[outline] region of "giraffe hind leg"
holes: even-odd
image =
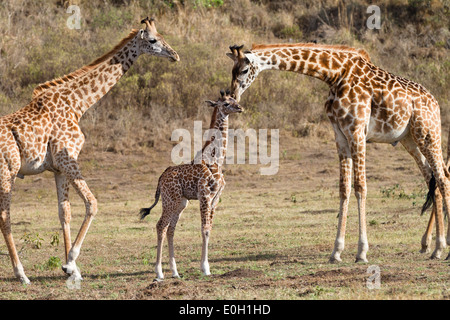
[[[412,133],[415,141],[422,141],[422,143],[417,143],[421,152],[425,157],[431,168],[438,187],[435,194],[436,214],[435,222],[436,220],[436,248],[431,257],[434,258],[440,258],[441,253],[447,244],[444,237],[444,225],[441,201],[442,197],[446,206],[448,209],[450,202],[450,185],[449,176],[443,160],[439,138],[433,138],[433,136],[428,134],[423,134],[421,131]]]
[[[169,224],[167,234],[168,243],[169,251],[169,263],[173,278],[178,278],[180,277],[178,273],[175,259],[174,248],[174,236],[176,225],[184,209],[186,208],[188,204],[188,200],[184,198],[181,201],[177,211],[171,218]]]
[[[170,216],[172,212],[165,207],[163,201],[163,209],[162,214],[159,220],[156,225],[157,237],[157,256],[155,266],[156,277],[155,281],[162,281],[164,278],[164,274],[162,268],[162,254],[163,244],[168,228],[170,221]]]
[[[20,261],[14,241],[11,229],[10,216],[10,206],[12,193],[12,189],[14,181],[14,176],[13,178],[7,164],[4,161],[1,165],[0,196],[0,228],[4,237],[12,264],[14,271],[16,277],[20,280],[22,284],[29,284],[30,282],[26,275],[25,275],[23,267]]]
[[[80,272],[76,264],[76,260],[80,253],[81,248],[91,223],[93,220],[97,212],[97,201],[87,185],[78,168],[78,166],[75,160],[71,161],[78,170],[71,172],[63,172],[71,183],[77,193],[85,203],[86,212],[85,216],[76,238],[68,254],[67,263],[61,267],[66,274],[70,275],[73,280],[82,280]]]
[[[71,235],[70,228],[71,212],[69,198],[69,184],[66,177],[59,173],[55,173],[55,179],[57,191],[58,203],[59,217],[63,233],[65,249],[65,260],[67,264],[68,258],[71,247]]]
[[[421,253],[429,252],[429,248],[431,244],[432,236],[432,231],[436,218],[436,247],[432,255],[432,258],[438,258],[445,247],[445,244],[443,236],[444,232],[443,228],[442,199],[439,190],[434,187],[435,183],[431,182],[432,176],[432,170],[427,160],[417,145],[411,135],[407,135],[401,142],[405,149],[415,160],[427,184],[433,189],[433,193],[428,194],[427,201],[422,210],[422,214],[428,205],[433,205],[426,231],[423,236],[421,242]]]

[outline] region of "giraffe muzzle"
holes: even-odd
[[[169,58],[172,62],[176,62],[180,61],[179,55],[174,51],[172,51],[171,53],[170,51],[170,55]]]
[[[176,62],[180,61],[180,59],[178,55],[178,54],[175,53],[174,55],[170,57],[170,58],[172,62]]]

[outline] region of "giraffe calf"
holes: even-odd
[[[222,165],[225,158],[228,130],[228,114],[242,112],[242,108],[228,92],[221,91],[221,97],[216,101],[206,101],[214,109],[210,127],[213,133],[203,147],[200,159],[196,158],[192,163],[168,167],[159,178],[154,204],[148,208],[142,208],[140,212],[141,219],[145,218],[156,205],[161,195],[162,201],[162,214],[156,226],[157,230],[157,257],[155,269],[158,281],[164,278],[161,265],[162,245],[166,232],[168,237],[169,253],[169,262],[173,277],[179,277],[175,262],[173,241],[176,225],[189,200],[200,200],[202,242],[201,269],[204,275],[211,275],[208,260],[208,245],[209,237],[212,227],[212,221],[215,210],[225,185],[225,181],[222,171]]]

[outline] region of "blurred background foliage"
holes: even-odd
[[[316,41],[320,43],[341,44],[367,49],[375,64],[393,73],[421,83],[438,99],[441,109],[445,136],[449,126],[450,40],[450,0],[381,0],[376,3],[381,9],[381,29],[369,30],[365,24],[371,13],[367,13],[367,7],[373,3],[369,0],[274,0],[96,0],[62,1],[3,0],[0,5],[0,115],[10,113],[29,103],[33,88],[38,84],[63,75],[87,64],[113,47],[134,28],[140,28],[140,20],[146,16],[155,17],[158,30],[179,54],[182,61],[174,64],[164,59],[142,56],[113,89],[82,118],[81,125],[87,137],[86,150],[102,150],[116,152],[131,152],[137,148],[151,148],[157,146],[158,139],[168,139],[175,128],[192,128],[194,119],[208,122],[211,112],[202,101],[217,98],[220,89],[228,87],[231,79],[232,61],[224,55],[232,44],[244,44],[248,50],[253,43],[288,43]],[[240,100],[247,112],[233,119],[230,127],[278,128],[302,137],[314,135],[332,136],[323,108],[328,92],[327,86],[318,80],[292,73],[274,71],[262,73]],[[81,15],[81,29],[69,29],[65,23],[72,14],[65,12],[70,5],[79,5]]]

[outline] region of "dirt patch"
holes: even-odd
[[[258,278],[264,275],[265,274],[261,271],[248,269],[241,268],[240,268],[233,270],[220,275],[221,278]]]
[[[183,281],[178,279],[168,279],[163,281],[155,281],[143,289],[141,293],[137,295],[137,299],[176,299],[180,298],[185,299],[195,299],[199,294],[197,287],[190,286]]]
[[[281,265],[295,264],[299,264],[303,265],[306,264],[305,262],[300,260],[296,258],[292,258],[294,259],[289,259],[278,261],[274,261],[269,264],[270,266]]]
[[[361,268],[353,268],[349,269],[343,268],[338,269],[318,271],[307,275],[302,276],[294,277],[298,284],[302,286],[314,286],[328,284],[334,287],[348,286],[355,283],[365,283],[367,276],[366,270]]]

